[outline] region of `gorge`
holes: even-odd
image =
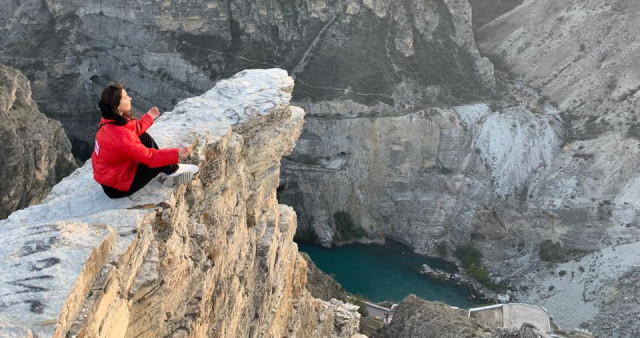
[[[94,77],[122,81],[141,97],[169,111],[181,100],[207,92],[215,83],[245,68],[283,68],[296,80],[291,102],[306,111],[306,123],[292,153],[283,159],[278,187],[278,202],[294,207],[299,233],[312,234],[325,247],[354,239],[345,235],[351,226],[366,237],[390,237],[408,244],[418,252],[455,260],[455,250],[463,244],[478,249],[491,276],[511,284],[511,298],[544,305],[564,328],[586,328],[600,335],[637,336],[639,243],[640,239],[640,201],[637,193],[640,144],[637,123],[638,93],[636,19],[639,5],[630,0],[598,1],[471,1],[474,6],[509,3],[511,7],[474,28],[471,5],[465,0],[405,0],[392,3],[378,0],[232,1],[130,1],[126,3],[70,0],[53,1],[9,0],[0,5],[0,61],[22,70],[31,82],[34,98],[43,113],[62,122],[76,157],[86,158],[90,152],[96,123]]]

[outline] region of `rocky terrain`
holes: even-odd
[[[630,252],[623,261],[615,252],[640,241],[640,210],[637,195],[639,142],[635,132],[637,103],[637,64],[633,58],[637,44],[634,34],[638,4],[620,0],[606,5],[595,1],[550,2],[524,1],[520,6],[480,28],[477,38],[481,50],[492,58],[500,70],[512,74],[488,106],[426,107],[393,114],[380,109],[383,116],[371,116],[371,107],[346,102],[321,102],[304,105],[311,117],[292,156],[285,162],[286,184],[281,196],[300,211],[301,227],[311,223],[319,242],[328,245],[344,238],[343,233],[358,234],[350,229],[360,227],[371,236],[392,236],[425,253],[437,254],[438,245],[451,251],[461,244],[469,244],[481,251],[484,263],[496,276],[513,284],[517,299],[543,304],[562,327],[583,327],[603,336],[614,332],[620,336],[634,337],[638,314],[633,280],[640,257]],[[581,274],[579,259],[595,262],[602,255],[607,263],[591,265],[592,273]],[[347,112],[348,120],[335,115]]]
[[[378,0],[307,0],[299,2],[243,1],[190,1],[188,6],[178,1],[131,1],[126,3],[76,0],[52,1],[24,0],[7,0],[0,6],[0,60],[20,69],[31,79],[35,98],[44,113],[61,121],[73,145],[74,155],[83,158],[89,157],[96,122],[99,118],[95,106],[100,88],[96,79],[121,81],[142,98],[164,109],[170,109],[178,100],[207,91],[217,80],[228,77],[241,69],[278,67],[289,70],[297,81],[295,101],[314,101],[338,98],[375,105],[379,100],[393,110],[417,103],[450,100],[459,97],[477,98],[491,91],[494,85],[493,68],[488,59],[481,57],[476,49],[471,31],[471,8],[465,0],[442,0],[389,2]]]
[[[31,90],[29,82],[18,70],[0,64],[0,119],[4,122],[0,123],[0,173],[0,219],[4,219],[13,211],[39,202],[48,194],[52,186],[68,175],[76,168],[76,164],[71,154],[71,145],[59,122],[51,119],[40,113],[31,95]]]
[[[161,336],[184,337],[350,337],[358,332],[358,307],[335,300],[327,302],[312,297],[306,289],[307,267],[292,239],[296,228],[296,213],[289,207],[277,203],[276,196],[281,156],[291,151],[302,128],[304,111],[289,104],[294,81],[283,70],[243,71],[200,96],[180,102],[173,111],[162,115],[150,130],[161,146],[194,145],[193,161],[201,170],[193,182],[177,187],[163,186],[157,179],[129,198],[110,200],[92,178],[90,161],[59,183],[42,203],[14,213],[0,224],[0,295],[0,336],[157,337]]]
[[[297,211],[300,229],[326,246],[364,235],[377,238],[388,236],[409,244],[419,252],[453,257],[456,247],[467,244],[481,251],[483,264],[497,277],[513,287],[512,296],[545,305],[562,327],[584,327],[602,335],[612,331],[632,337],[637,315],[632,287],[638,255],[617,266],[593,264],[594,271],[575,283],[592,281],[594,297],[572,297],[576,311],[566,311],[564,300],[570,298],[563,288],[548,290],[578,268],[573,267],[560,276],[555,267],[583,258],[589,261],[640,240],[640,201],[637,197],[640,147],[636,122],[638,79],[634,56],[637,4],[628,0],[608,2],[570,0],[561,2],[527,0],[498,18],[490,15],[474,39],[470,4],[465,0],[448,0],[384,2],[373,0],[354,1],[252,2],[241,1],[189,2],[189,6],[173,1],[113,3],[65,0],[61,2],[10,0],[0,5],[0,60],[22,69],[32,82],[35,98],[44,113],[60,119],[72,142],[76,156],[88,156],[98,115],[93,111],[98,80],[120,79],[141,97],[164,108],[211,87],[214,82],[244,68],[282,67],[290,71],[296,82],[293,100],[307,111],[307,123],[293,152],[284,162],[278,197]],[[478,53],[474,40],[501,70],[512,75],[497,88],[492,65]],[[519,1],[476,1],[471,3],[496,7],[501,14]],[[611,285],[611,292],[599,293],[600,285]]]
[[[525,1],[518,7],[481,28],[477,35],[480,49],[492,58],[499,68],[519,78],[541,94],[541,99],[554,102],[564,123],[565,137],[563,146],[541,181],[529,188],[528,208],[540,208],[555,215],[554,234],[550,238],[568,248],[594,252],[581,258],[560,259],[560,264],[549,269],[503,269],[538,291],[522,290],[517,295],[531,302],[540,302],[554,314],[558,322],[587,328],[599,335],[629,337],[638,336],[638,293],[631,285],[637,285],[637,267],[640,263],[636,250],[640,225],[637,188],[639,136],[637,132],[638,80],[638,63],[634,56],[639,45],[633,32],[638,28],[635,16],[640,9],[638,2],[621,0],[605,3],[594,1]],[[526,256],[516,260],[516,266],[532,258]]]
[[[419,298],[414,295],[409,295],[395,308],[394,315],[392,322],[372,336],[376,338],[393,337],[452,337],[492,337],[491,331],[490,327],[474,319],[466,316],[466,311],[453,308],[446,304],[438,302],[428,302]]]
[[[455,308],[441,302],[429,302],[410,294],[395,308],[392,322],[376,332],[371,338],[402,337],[429,338],[452,337],[450,338],[465,337],[510,338],[538,338],[549,337],[549,334],[530,324],[526,323],[517,328],[498,328],[486,322],[489,318],[482,319],[468,316],[466,310]],[[561,331],[553,328],[554,337],[575,338],[594,338],[590,334],[578,331]]]

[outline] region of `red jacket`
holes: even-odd
[[[153,123],[153,119],[149,114],[145,114],[139,120],[131,119],[124,125],[116,124],[114,120],[102,118],[95,142],[94,151],[91,156],[94,178],[99,183],[123,191],[129,191],[139,162],[151,168],[178,163],[178,148],[155,149],[144,146],[139,138]]]

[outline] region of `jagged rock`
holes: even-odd
[[[281,336],[317,337],[349,337],[357,333],[359,316],[355,307],[338,301],[326,302],[312,297],[306,289],[306,265],[292,240],[296,226],[296,215],[290,207],[279,205],[275,197],[281,156],[291,151],[302,128],[304,110],[289,105],[294,81],[283,70],[273,69],[261,71],[245,71],[219,83],[201,96],[183,101],[174,110],[161,116],[149,131],[163,148],[191,143],[194,147],[194,162],[201,166],[198,176],[188,185],[168,187],[155,180],[131,197],[113,200],[107,198],[92,178],[92,169],[89,162],[59,183],[42,203],[14,213],[0,224],[0,265],[5,272],[0,277],[0,336],[23,332],[39,336],[130,337],[186,336],[194,337]]]
[[[372,338],[401,337],[417,337],[425,338],[434,337],[443,338],[448,337],[452,338],[457,337],[492,337],[490,331],[490,327],[472,318],[466,316],[465,311],[452,308],[446,304],[438,302],[428,302],[413,295],[409,295],[395,308],[391,323],[385,326],[373,335]]]
[[[30,84],[26,77],[13,68],[0,64],[0,118],[3,122],[0,126],[0,152],[2,156],[0,163],[0,219],[6,218],[11,212],[38,202],[46,196],[53,185],[73,171],[77,167],[71,153],[71,145],[62,128],[60,123],[47,117],[38,111],[36,104],[32,98]]]
[[[518,329],[499,329],[497,333],[494,337],[497,338],[542,338],[544,337],[536,327],[528,324],[524,324]]]

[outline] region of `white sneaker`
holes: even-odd
[[[178,163],[179,167],[177,171],[164,177],[163,184],[168,183],[169,185],[173,185],[184,184],[190,182],[195,174],[198,173],[199,170],[198,166],[191,164],[179,164]]]

